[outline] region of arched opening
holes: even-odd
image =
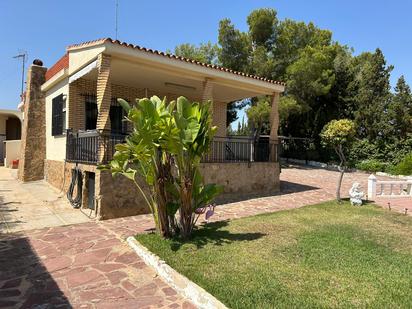
[[[17,111],[7,110],[0,110],[0,165],[5,164],[5,158],[8,157],[9,161],[12,160],[19,159],[20,144],[22,129],[21,113]]]
[[[14,116],[11,116],[6,119],[6,140],[20,140],[21,138],[21,126],[22,128],[21,122],[19,118]]]

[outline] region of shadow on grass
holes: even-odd
[[[228,226],[228,220],[205,224],[201,226],[193,232],[190,240],[186,241],[179,239],[173,239],[171,245],[171,249],[174,251],[180,250],[181,246],[187,243],[195,245],[199,249],[205,246],[210,244],[220,246],[225,244],[229,244],[233,242],[244,241],[251,241],[256,240],[266,235],[262,233],[232,233],[229,231],[221,228]]]

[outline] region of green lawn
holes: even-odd
[[[329,307],[412,308],[412,218],[390,212],[372,205],[361,207],[353,207],[346,203],[339,205],[335,201],[302,208],[206,225],[195,232],[192,241],[183,244],[177,240],[161,240],[156,234],[138,235],[137,239],[178,271],[210,292],[230,308],[310,308]]]

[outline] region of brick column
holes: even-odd
[[[272,97],[271,109],[270,116],[270,139],[273,140],[277,140],[278,136],[279,118],[279,114],[278,110],[279,104],[279,93],[274,93]]]
[[[202,98],[202,102],[211,101],[213,102],[213,84],[209,78],[206,78],[204,82],[203,83]]]
[[[98,66],[97,89],[97,104],[98,108],[97,129],[100,130],[110,130],[110,119],[109,115],[111,102],[111,81],[110,77],[111,73],[111,59],[110,55],[100,54],[98,57]]]
[[[226,122],[227,104],[222,102],[214,102],[213,97],[213,82],[207,77],[203,83],[202,98],[202,102],[212,101],[211,111],[213,119],[212,124],[218,127],[216,134],[216,136],[226,136]]]
[[[278,143],[278,139],[279,117],[279,110],[278,112],[279,104],[279,98],[280,94],[278,93],[274,93],[272,97],[272,98],[270,117],[270,159],[273,163],[274,162],[276,161],[276,157],[279,161],[279,156],[277,144],[275,143]]]
[[[29,69],[27,74],[26,89],[26,95],[24,107],[24,117],[21,140],[21,145],[19,166],[18,175],[19,180],[26,182],[29,181],[39,180],[44,178],[44,163],[46,156],[46,138],[45,115],[45,95],[41,90],[41,86],[45,81],[45,74],[48,69],[40,65],[33,64]]]
[[[100,54],[98,57],[98,66],[97,89],[97,105],[98,109],[97,126],[97,130],[103,133],[98,140],[98,162],[102,163],[105,157],[105,153],[110,145],[110,140],[107,138],[110,134],[111,125],[110,122],[110,114],[111,96],[112,98],[111,89],[111,59],[110,55]]]

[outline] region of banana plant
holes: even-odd
[[[111,170],[113,175],[121,174],[132,180],[140,191],[153,215],[157,230],[164,237],[169,237],[178,233],[185,239],[191,236],[197,217],[196,210],[205,209],[224,188],[213,184],[205,184],[199,170],[200,160],[208,151],[216,129],[212,126],[211,107],[211,102],[203,104],[193,103],[182,96],[168,104],[166,98],[162,100],[155,96],[138,100],[136,105],[130,106],[125,100],[119,99],[119,102],[127,112],[126,120],[133,124],[133,131],[126,139],[125,143],[116,145],[116,151],[109,165],[99,168]],[[137,175],[142,176],[150,189],[150,194],[146,193],[137,180]],[[214,212],[209,206],[208,217]],[[178,219],[176,215],[178,211]]]
[[[219,193],[223,191],[223,187],[212,184],[204,185],[199,169],[201,159],[209,150],[212,140],[217,128],[212,125],[211,106],[211,102],[200,104],[191,102],[184,97],[177,98],[177,106],[174,118],[179,137],[173,148],[175,160],[177,166],[178,176],[176,183],[178,186],[180,204],[179,211],[179,223],[181,236],[185,239],[189,238],[193,230],[196,215],[195,210],[205,206],[213,200]]]
[[[171,172],[172,163],[170,154],[166,151],[164,138],[174,129],[172,113],[174,108],[173,104],[166,105],[166,99],[162,100],[155,96],[150,99],[145,98],[138,100],[134,106],[130,106],[127,101],[119,98],[119,102],[126,111],[127,115],[126,120],[133,124],[133,130],[127,138],[125,143],[116,145],[116,151],[109,165],[101,168],[110,169],[113,175],[121,174],[132,180],[144,198],[154,218],[157,230],[164,237],[170,237],[172,234],[170,220],[170,211],[167,210],[167,206],[172,197],[166,189],[167,184],[173,180]],[[149,194],[144,190],[137,180],[137,175],[142,176],[150,189]]]

